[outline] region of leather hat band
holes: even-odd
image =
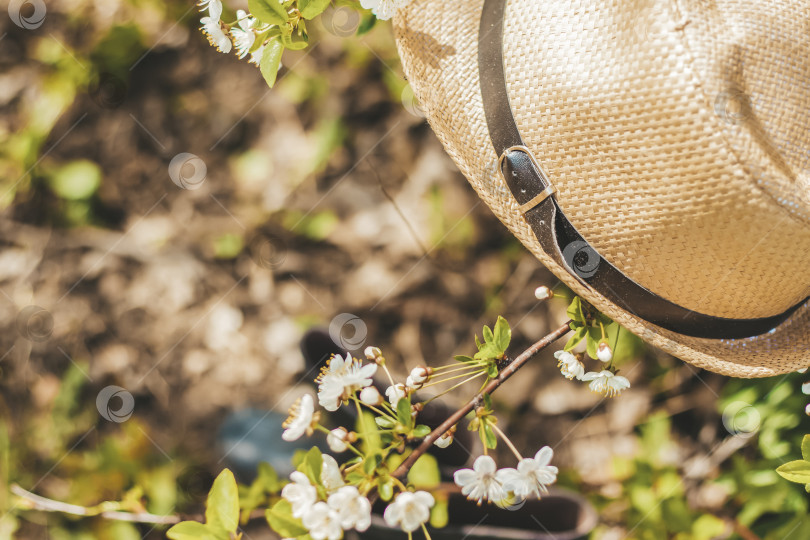
[[[783,322],[808,299],[803,300],[779,315],[750,319],[737,319],[718,317],[695,312],[661,297],[632,280],[599,254],[578,232],[564,214],[555,199],[553,185],[525,144],[515,123],[508,96],[503,63],[503,28],[506,0],[485,0],[480,24],[478,56],[480,85],[488,129],[496,152],[500,155],[499,166],[505,180],[544,251],[582,283],[597,291],[620,308],[660,327],[688,336],[717,339],[737,339],[766,333]]]

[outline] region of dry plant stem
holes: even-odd
[[[88,517],[96,516],[112,520],[166,525],[175,524],[181,521],[181,517],[174,515],[161,516],[145,512],[102,511],[97,513],[91,512],[87,508],[58,501],[39,496],[24,489],[15,483],[10,489],[12,493],[31,503],[31,509],[49,512],[55,512]]]
[[[481,405],[484,394],[490,394],[521,368],[537,353],[570,331],[569,320],[563,325],[529,347],[505,367],[501,369],[497,377],[492,380],[476,395],[466,404],[454,413],[423,439],[422,443],[393,471],[392,476],[400,478],[406,475],[417,459],[429,449],[433,443],[472,410]]]

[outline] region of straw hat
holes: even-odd
[[[481,197],[513,234],[567,286],[644,340],[699,367],[732,376],[757,377],[787,373],[810,365],[810,66],[810,1],[806,0],[547,0],[469,0],[459,1],[412,0],[399,10],[394,25],[404,69],[427,117],[449,154]]]

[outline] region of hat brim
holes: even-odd
[[[404,70],[430,124],[447,151],[478,194],[505,225],[549,270],[576,293],[643,340],[697,367],[734,377],[766,377],[792,372],[810,365],[810,302],[806,302],[787,320],[766,334],[742,339],[708,339],[685,336],[656,326],[613,304],[597,291],[585,286],[542,249],[533,232],[518,210],[518,206],[492,166],[498,157],[492,146],[483,109],[477,69],[479,23],[483,0],[438,5],[428,0],[412,0],[394,19],[395,34]]]

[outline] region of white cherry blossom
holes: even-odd
[[[358,489],[354,486],[345,486],[340,488],[328,498],[328,506],[338,513],[340,526],[346,531],[353,528],[362,533],[369,528],[371,521],[371,506],[370,501],[359,493]]]
[[[329,411],[336,411],[342,402],[354,392],[372,384],[372,378],[378,367],[375,363],[363,365],[361,361],[353,359],[348,352],[344,360],[339,354],[332,357],[318,378],[319,386],[318,395],[320,405]]]
[[[292,482],[283,487],[280,495],[291,504],[293,517],[301,519],[317,500],[317,490],[310,482],[307,476],[303,473],[299,471],[295,471],[289,476]]]
[[[519,497],[526,498],[533,494],[539,498],[541,493],[547,493],[547,486],[556,482],[558,468],[549,464],[553,456],[553,451],[549,446],[545,446],[536,453],[535,458],[523,458],[518,464],[516,469],[504,469],[500,471],[506,491],[510,491]]]
[[[616,375],[612,372],[608,370],[604,370],[598,373],[594,372],[589,372],[582,376],[581,380],[586,382],[590,381],[589,388],[594,392],[602,394],[609,398],[619,394],[622,391],[630,387],[630,383],[628,379],[622,376]]]
[[[249,52],[255,41],[256,36],[252,28],[256,22],[255,18],[249,16],[245,11],[241,9],[237,11],[237,19],[239,28],[231,28],[231,34],[236,48],[236,52],[239,58],[244,58]]]
[[[503,487],[503,474],[499,471],[493,458],[487,455],[477,457],[473,465],[473,469],[462,469],[454,472],[454,481],[461,488],[462,494],[471,500],[475,500],[480,504],[484,499],[496,502],[505,498],[505,493]]]
[[[374,386],[370,386],[363,389],[360,393],[360,401],[368,405],[374,406],[379,404],[381,400],[381,396],[378,390]]]
[[[384,513],[384,518],[387,524],[392,527],[399,527],[406,532],[410,533],[418,529],[421,525],[429,520],[430,516],[430,510],[436,502],[430,493],[423,491],[412,492],[406,491],[398,494],[395,498],[393,503],[389,504]]]
[[[440,448],[448,448],[453,441],[454,437],[452,433],[446,432],[441,436],[434,441],[434,445]]]
[[[585,372],[583,363],[577,359],[575,355],[566,351],[558,351],[553,354],[558,361],[558,366],[563,376],[569,379],[575,378],[580,381]]]
[[[376,17],[381,20],[387,20],[394,16],[397,10],[402,7],[407,3],[407,0],[360,0],[361,6],[365,9],[371,9]]]
[[[202,25],[202,30],[208,39],[209,43],[217,48],[221,53],[228,53],[231,51],[232,45],[231,41],[224,33],[221,28],[219,18],[203,17],[200,21]]]
[[[302,525],[309,531],[309,535],[315,540],[340,540],[343,536],[343,531],[340,524],[340,517],[337,511],[333,509],[325,502],[317,502],[312,507],[302,518]]]
[[[311,435],[313,431],[312,427],[314,412],[314,405],[312,396],[306,393],[296,401],[289,410],[289,416],[282,425],[286,429],[282,434],[282,439],[286,441],[295,441],[305,434]]]

